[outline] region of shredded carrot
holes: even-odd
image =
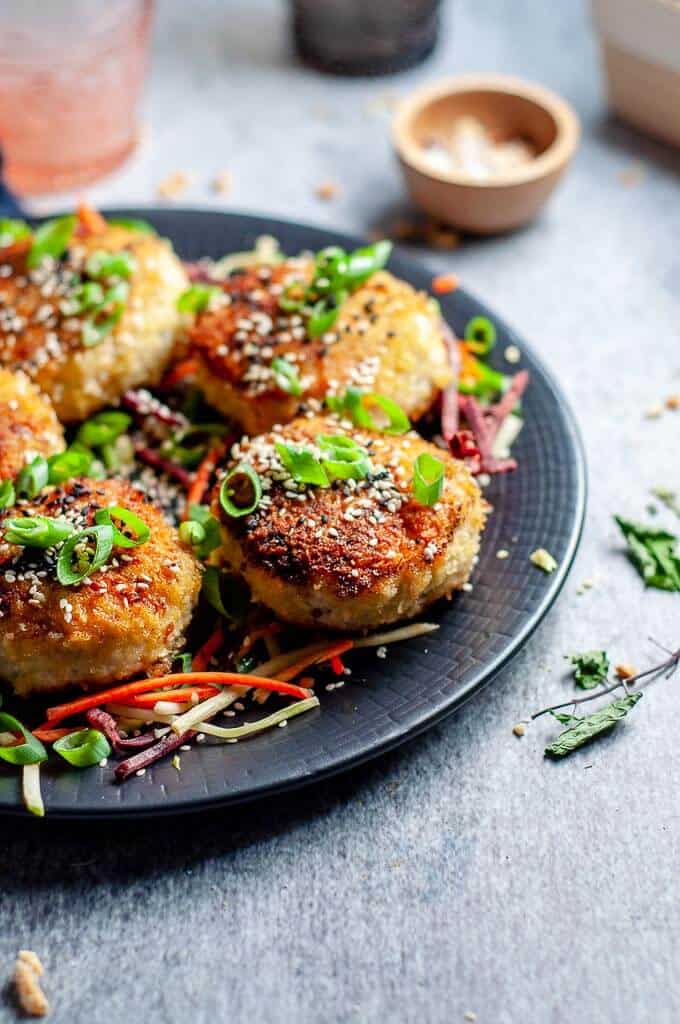
[[[269,678],[231,672],[192,672],[173,674],[126,683],[47,709],[48,725],[53,726],[67,718],[95,707],[114,702],[118,703],[127,701],[130,697],[158,690],[164,687],[187,685],[191,687],[203,684],[212,684],[216,686],[239,686],[247,688],[256,687],[282,693],[301,699],[306,699],[309,695],[308,690],[284,681]]]
[[[312,665],[329,660],[344,653],[353,647],[353,640],[348,639],[336,642],[321,650],[310,654],[304,657],[297,662],[277,674],[281,680],[289,680],[294,678],[307,668]]]
[[[344,665],[341,657],[337,655],[330,659],[330,666],[332,670],[335,674],[339,676],[343,675],[344,671]]]
[[[152,708],[160,701],[166,701],[176,703],[191,702],[195,695],[199,701],[214,696],[220,691],[218,687],[210,686],[198,686],[195,687],[161,691],[138,695],[128,699],[129,706],[137,708]]]
[[[464,342],[459,342],[460,364],[460,379],[473,381],[477,381],[480,377],[480,365],[479,361]]]
[[[168,372],[163,378],[160,385],[161,389],[168,389],[173,387],[187,378],[195,375],[198,365],[196,360],[188,358],[177,363]]]
[[[32,731],[35,737],[45,743],[52,743],[61,738],[74,732],[79,731],[80,727],[66,728],[52,728],[51,723],[47,722],[38,727]]]
[[[198,650],[192,660],[192,671],[204,671],[208,666],[212,658],[221,648],[224,642],[224,635],[221,626],[218,626],[203,645]]]
[[[224,444],[219,444],[212,448],[205,456],[197,469],[192,482],[188,490],[184,518],[188,518],[190,505],[201,503],[210,481],[212,475],[225,450]]]
[[[453,273],[449,273],[435,276],[432,281],[432,290],[437,294],[446,294],[455,291],[459,285],[458,277]]]
[[[85,202],[81,202],[77,208],[77,213],[79,224],[83,234],[90,235],[100,234],[107,229],[107,223],[104,217],[95,209]]]

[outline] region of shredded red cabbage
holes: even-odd
[[[180,735],[171,732],[162,737],[157,743],[119,763],[115,770],[115,777],[117,782],[123,782],[140,770],[148,767],[163,757],[179,748],[183,744],[187,743],[194,734],[192,729]]]
[[[508,389],[498,402],[488,407],[483,407],[474,396],[458,395],[458,409],[467,424],[467,429],[457,430],[449,442],[451,451],[454,456],[465,460],[474,476],[484,472],[491,475],[512,471],[518,467],[515,458],[498,458],[493,455],[493,444],[501,425],[514,408],[529,383],[529,371],[523,370],[514,376]]]

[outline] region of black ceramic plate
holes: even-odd
[[[276,729],[236,746],[197,747],[183,755],[181,775],[167,761],[120,786],[113,783],[112,767],[78,771],[50,763],[43,771],[43,790],[47,815],[75,817],[135,816],[192,811],[214,805],[242,801],[319,780],[388,750],[439,721],[490,680],[521,647],[549,609],[563,585],[578,544],[585,508],[585,462],[577,426],[558,386],[529,347],[494,314],[461,289],[440,299],[444,316],[458,333],[474,314],[491,316],[498,329],[497,366],[504,369],[502,352],[510,342],[518,345],[523,355],[520,366],[530,369],[531,383],[524,402],[525,426],[514,449],[520,464],[516,473],[495,478],[486,492],[495,509],[487,527],[472,590],[430,609],[425,618],[441,623],[438,633],[390,647],[386,661],[377,658],[374,650],[351,655],[352,677],[342,689],[321,693],[322,708],[292,721],[286,729]],[[255,216],[172,210],[115,211],[121,215],[144,217],[170,238],[183,258],[214,257],[249,247],[260,234],[275,234],[285,251],[315,250],[333,243],[355,248],[361,241],[307,226]],[[429,289],[431,273],[399,252],[391,260],[390,269],[419,288]],[[22,811],[16,769],[0,771],[0,811]],[[528,555],[538,547],[548,548],[560,565],[550,576],[531,565]],[[495,557],[501,547],[510,551],[506,561]]]

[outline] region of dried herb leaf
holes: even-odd
[[[680,558],[676,552],[677,537],[662,529],[614,516],[627,542],[629,557],[638,570],[647,586],[669,591],[680,591]]]
[[[545,756],[555,759],[559,759],[566,756],[600,736],[610,731],[632,709],[642,696],[640,691],[614,701],[590,715],[576,720],[549,745],[544,749]]]
[[[669,489],[662,487],[657,487],[652,489],[651,493],[680,519],[680,500],[677,493]]]
[[[577,685],[583,689],[589,690],[595,687],[606,679],[609,671],[609,660],[605,651],[593,650],[571,655],[570,659],[574,667],[574,679]]]

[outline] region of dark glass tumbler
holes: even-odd
[[[345,75],[381,75],[403,70],[419,63],[431,53],[436,43],[439,27],[441,0],[292,0],[294,42],[298,55],[304,62],[322,70]]]

